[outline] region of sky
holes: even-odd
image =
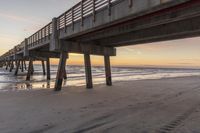
[[[28,37],[35,32],[51,21],[53,17],[57,17],[61,14],[80,1],[81,0],[0,0],[0,55],[1,55],[18,44],[22,42],[24,38]],[[195,38],[185,39],[162,42],[148,44],[144,44],[133,46],[123,47],[117,48],[117,57],[111,57],[111,61],[112,65],[117,66],[143,66],[182,67],[200,67],[200,38]],[[71,54],[67,64],[76,65],[83,65],[83,56],[76,54]],[[92,56],[92,65],[103,65],[103,58],[98,56]],[[56,64],[59,60],[52,60],[52,63]]]

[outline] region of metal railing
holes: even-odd
[[[52,33],[52,22],[51,22],[45,26],[41,29],[29,37],[27,39],[28,44],[28,48],[34,47],[35,46],[48,40],[50,40],[50,37]]]
[[[110,15],[110,9],[113,3],[121,0],[83,0],[64,13],[57,18],[58,30],[65,28],[65,32],[67,27],[67,26],[72,25],[73,28],[74,23],[78,21],[81,21],[81,26],[83,26],[83,24],[84,18],[90,15],[93,15],[93,21],[95,21],[95,16],[97,11],[101,10],[103,8],[108,8],[109,13]]]

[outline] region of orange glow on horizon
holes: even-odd
[[[124,47],[117,48],[117,56],[113,57],[111,57],[111,65],[114,66],[149,66],[180,67],[200,67],[200,55],[199,48],[200,50],[200,45],[196,45],[200,42],[200,38],[197,38],[193,39],[186,39],[171,41],[155,43],[148,44]],[[70,65],[84,65],[84,57],[82,54],[78,54],[72,53],[73,54],[69,54],[69,59],[67,60],[67,64]],[[91,56],[91,61],[93,66],[103,66],[104,64],[104,60],[103,56]],[[51,59],[51,64],[53,64],[57,65],[60,61],[57,59]],[[1,48],[0,52],[2,53],[7,50]],[[39,64],[42,62],[36,62],[35,63]]]

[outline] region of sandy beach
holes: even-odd
[[[200,133],[200,77],[190,77],[174,78],[151,80],[147,80],[123,82],[116,82],[111,88],[104,85],[97,85],[91,90],[86,90],[85,87],[71,87],[65,88],[60,92],[55,92],[51,90],[41,90],[5,92],[0,93],[0,133],[86,133],[149,133]]]

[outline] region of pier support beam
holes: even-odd
[[[43,75],[46,75],[45,66],[43,59],[41,62],[42,63]]]
[[[8,67],[12,66],[11,65],[11,61],[8,61]]]
[[[24,61],[24,66],[25,70],[27,70],[26,63],[26,61]]]
[[[15,67],[17,67],[17,60],[15,60]]]
[[[66,61],[68,57],[67,53],[65,52],[61,52],[60,57],[60,59],[58,69],[56,78],[55,91],[61,91],[63,79],[64,71],[65,71]]]
[[[21,72],[24,72],[24,68],[23,59],[21,62]]]
[[[31,70],[31,74],[32,76],[34,72],[34,68],[33,61],[32,59],[32,63],[31,68],[32,66]]]
[[[63,78],[66,80],[67,78],[67,74],[66,69],[65,67],[64,72]]]
[[[29,62],[28,70],[26,80],[29,81],[30,81],[31,73],[32,73],[33,63],[32,59],[30,59]]]
[[[86,82],[86,86],[88,90],[89,89],[93,88],[92,76],[91,65],[90,55],[88,54],[84,54],[85,69]]]
[[[50,61],[48,57],[46,63],[47,76],[47,80],[50,80],[51,79],[50,70]]]
[[[6,62],[6,70],[8,70],[8,64],[9,64],[7,60]]]
[[[17,76],[20,65],[20,60],[17,60],[19,61],[15,61],[17,62],[16,67],[15,74],[13,75]]]
[[[104,57],[105,71],[106,79],[106,83],[108,86],[112,86],[112,79],[111,72],[110,61],[110,57],[106,55]]]
[[[14,61],[12,60],[11,62],[10,71],[11,73],[14,67]]]

